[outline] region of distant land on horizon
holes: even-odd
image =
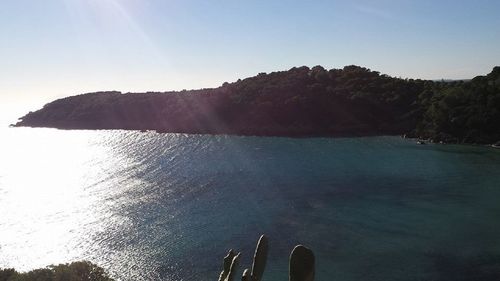
[[[496,67],[487,76],[478,76],[469,80],[427,80],[394,78],[363,67],[352,65],[339,69],[327,70],[320,66],[312,67],[295,67],[287,71],[264,73],[232,83],[225,83],[217,88],[184,91],[133,93],[124,94],[115,91],[90,93],[59,99],[47,104],[40,110],[26,114],[13,126],[46,127],[65,129],[103,129],[154,130],[158,132],[179,133],[304,137],[317,136],[339,136],[408,135],[438,142],[492,144],[500,141],[500,67]]]

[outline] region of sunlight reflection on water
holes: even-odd
[[[288,253],[295,244],[304,243],[313,248],[317,256],[318,280],[360,280],[367,276],[372,280],[438,280],[450,272],[460,272],[463,261],[488,258],[493,264],[500,255],[500,228],[499,151],[481,147],[427,145],[417,147],[413,142],[393,137],[346,139],[302,139],[183,135],[112,131],[63,131],[48,129],[1,129],[0,162],[0,266],[26,270],[54,264],[86,259],[101,265],[121,280],[217,280],[221,258],[230,246],[244,252],[243,266],[248,263],[257,237],[262,233],[269,234],[271,247],[266,280],[286,280]]]
[[[85,182],[96,178],[98,174],[93,165],[88,165],[92,159],[101,157],[104,152],[99,147],[93,146],[84,138],[76,134],[47,134],[43,131],[16,130],[7,130],[1,135],[5,141],[2,145],[2,154],[1,171],[3,180],[1,186],[3,193],[0,202],[2,213],[2,228],[0,232],[3,264],[21,266],[21,270],[37,266],[43,266],[58,261],[70,260],[82,254],[82,249],[76,246],[82,235],[82,226],[94,223],[97,217],[96,210],[86,207],[95,203],[99,198],[91,198],[84,193]],[[23,134],[23,136],[13,137],[9,134]]]
[[[123,187],[123,179],[117,179],[115,174],[135,164],[125,155],[114,152],[118,147],[109,145],[106,133],[82,131],[62,131],[43,129],[10,129],[2,131],[2,139],[1,154],[3,159],[0,163],[0,214],[0,264],[7,267],[12,266],[22,270],[89,257],[89,252],[99,241],[98,233],[105,233],[106,229],[127,227],[127,219],[111,212],[116,204],[127,204],[113,195],[142,184],[139,179],[129,181]]]

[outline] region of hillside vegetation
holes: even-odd
[[[13,269],[0,269],[0,281],[114,281],[105,272],[103,269],[89,262],[74,262],[70,264],[62,264],[45,268],[33,270],[25,273],[20,273]]]
[[[45,105],[42,109],[25,115],[16,126],[49,127],[68,129],[110,129],[155,130],[160,132],[278,136],[354,136],[406,134],[445,142],[492,143],[500,141],[500,67],[495,67],[489,75],[477,77],[469,81],[441,82],[395,78],[358,66],[347,66],[342,69],[327,70],[320,66],[310,67],[298,67],[285,71],[266,73],[232,83],[224,83],[220,88],[173,92],[123,93],[117,92],[102,92],[86,94],[60,99]]]

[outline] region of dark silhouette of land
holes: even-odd
[[[225,83],[219,88],[172,92],[123,93],[117,92],[98,92],[69,97],[53,101],[37,111],[28,113],[14,126],[47,127],[66,129],[104,129],[155,130],[159,132],[303,137],[312,136],[336,136],[405,135],[451,143],[497,143],[500,139],[500,67],[495,67],[490,74],[465,81],[437,81],[394,78],[359,66],[347,66],[342,69],[325,70],[322,66],[293,68],[287,71],[265,73],[232,83]]]
[[[86,261],[79,262],[75,262],[68,264],[53,265],[45,268],[36,269],[25,273],[20,273],[13,269],[0,269],[0,281],[114,281],[114,279],[110,278],[103,268]]]

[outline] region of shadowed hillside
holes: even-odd
[[[352,136],[409,134],[446,142],[495,143],[500,139],[500,67],[496,67],[490,75],[477,77],[469,81],[441,82],[393,78],[359,66],[347,66],[342,69],[327,70],[320,66],[310,68],[300,67],[281,72],[265,73],[232,83],[224,83],[220,88],[175,92],[153,93],[138,93],[102,92],[86,94],[60,99],[46,105],[40,110],[28,114],[15,126],[52,127],[66,129],[109,129],[156,130],[160,132],[281,136]]]

